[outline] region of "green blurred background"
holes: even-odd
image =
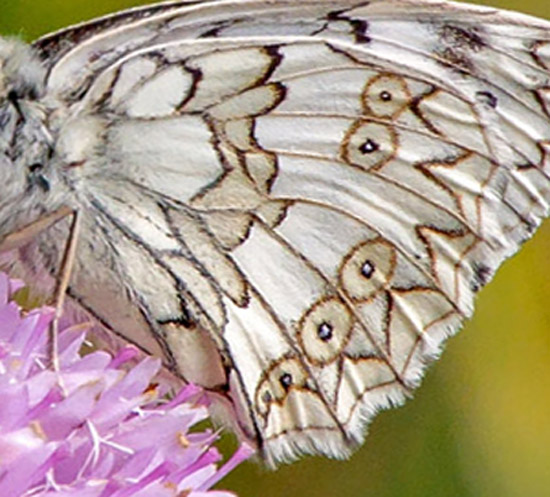
[[[416,497],[550,497],[550,221],[548,221],[514,258],[506,263],[489,286],[480,293],[475,316],[458,336],[452,339],[441,361],[430,369],[423,386],[405,407],[382,414],[371,426],[366,445],[348,461],[332,461],[311,457],[272,473],[250,463],[243,465],[224,481],[222,486],[233,490],[243,497],[263,496]],[[49,31],[103,14],[144,3],[133,0],[1,0],[0,5],[0,34],[18,34],[29,41]],[[546,0],[494,0],[488,3],[497,7],[518,10],[550,19],[550,2]]]

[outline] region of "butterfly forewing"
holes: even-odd
[[[548,210],[548,111],[550,48],[549,24],[527,17],[442,2],[400,1],[278,2],[240,1],[173,3],[136,11],[64,31],[36,42],[48,68],[46,103],[53,109],[51,123],[64,176],[85,219],[70,295],[105,325],[149,351],[163,356],[168,367],[185,379],[221,392],[227,383],[241,430],[254,439],[270,464],[307,452],[342,457],[363,440],[365,424],[381,409],[401,403],[419,383],[426,364],[439,355],[442,344],[472,312],[473,296],[492,276],[500,263],[530,236]],[[40,249],[47,266],[52,267],[62,244],[62,224],[42,235]]]

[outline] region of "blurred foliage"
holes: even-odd
[[[504,264],[494,280],[480,295],[475,316],[458,336],[452,339],[442,360],[431,368],[425,381],[413,400],[403,408],[382,414],[370,427],[370,434],[364,447],[348,461],[332,461],[311,457],[272,473],[254,464],[245,464],[222,483],[224,487],[233,489],[242,497],[298,496],[455,497],[536,497],[550,495],[550,222],[547,222],[513,259]],[[0,32],[19,35],[29,40],[47,32],[100,15],[144,3],[130,0],[3,0],[0,9]],[[550,19],[550,3],[537,0],[494,0],[488,3],[496,7],[518,10]]]

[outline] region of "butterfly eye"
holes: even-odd
[[[14,105],[17,105],[18,103],[19,98],[16,91],[12,89],[8,92],[6,97],[8,101]]]
[[[24,120],[25,118],[24,113],[23,113],[20,105],[19,102],[20,97],[19,96],[15,90],[10,90],[7,95],[7,101],[13,106],[17,113],[20,118]]]

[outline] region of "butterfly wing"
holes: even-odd
[[[427,363],[439,355],[443,343],[472,312],[474,294],[490,279],[501,262],[529,237],[548,211],[548,111],[550,48],[550,25],[527,17],[441,2],[293,2],[283,0],[275,3],[252,1],[196,2],[183,7],[174,4],[111,24],[106,20],[37,42],[50,58],[48,89],[57,111],[51,122],[57,137],[57,156],[85,219],[71,295],[101,322],[151,352],[160,354],[174,371],[215,391],[228,387],[241,427],[254,438],[268,463],[289,460],[303,452],[342,457],[364,440],[364,427],[379,410],[402,403],[419,383]],[[54,260],[60,235],[52,229],[42,241],[42,253]]]

